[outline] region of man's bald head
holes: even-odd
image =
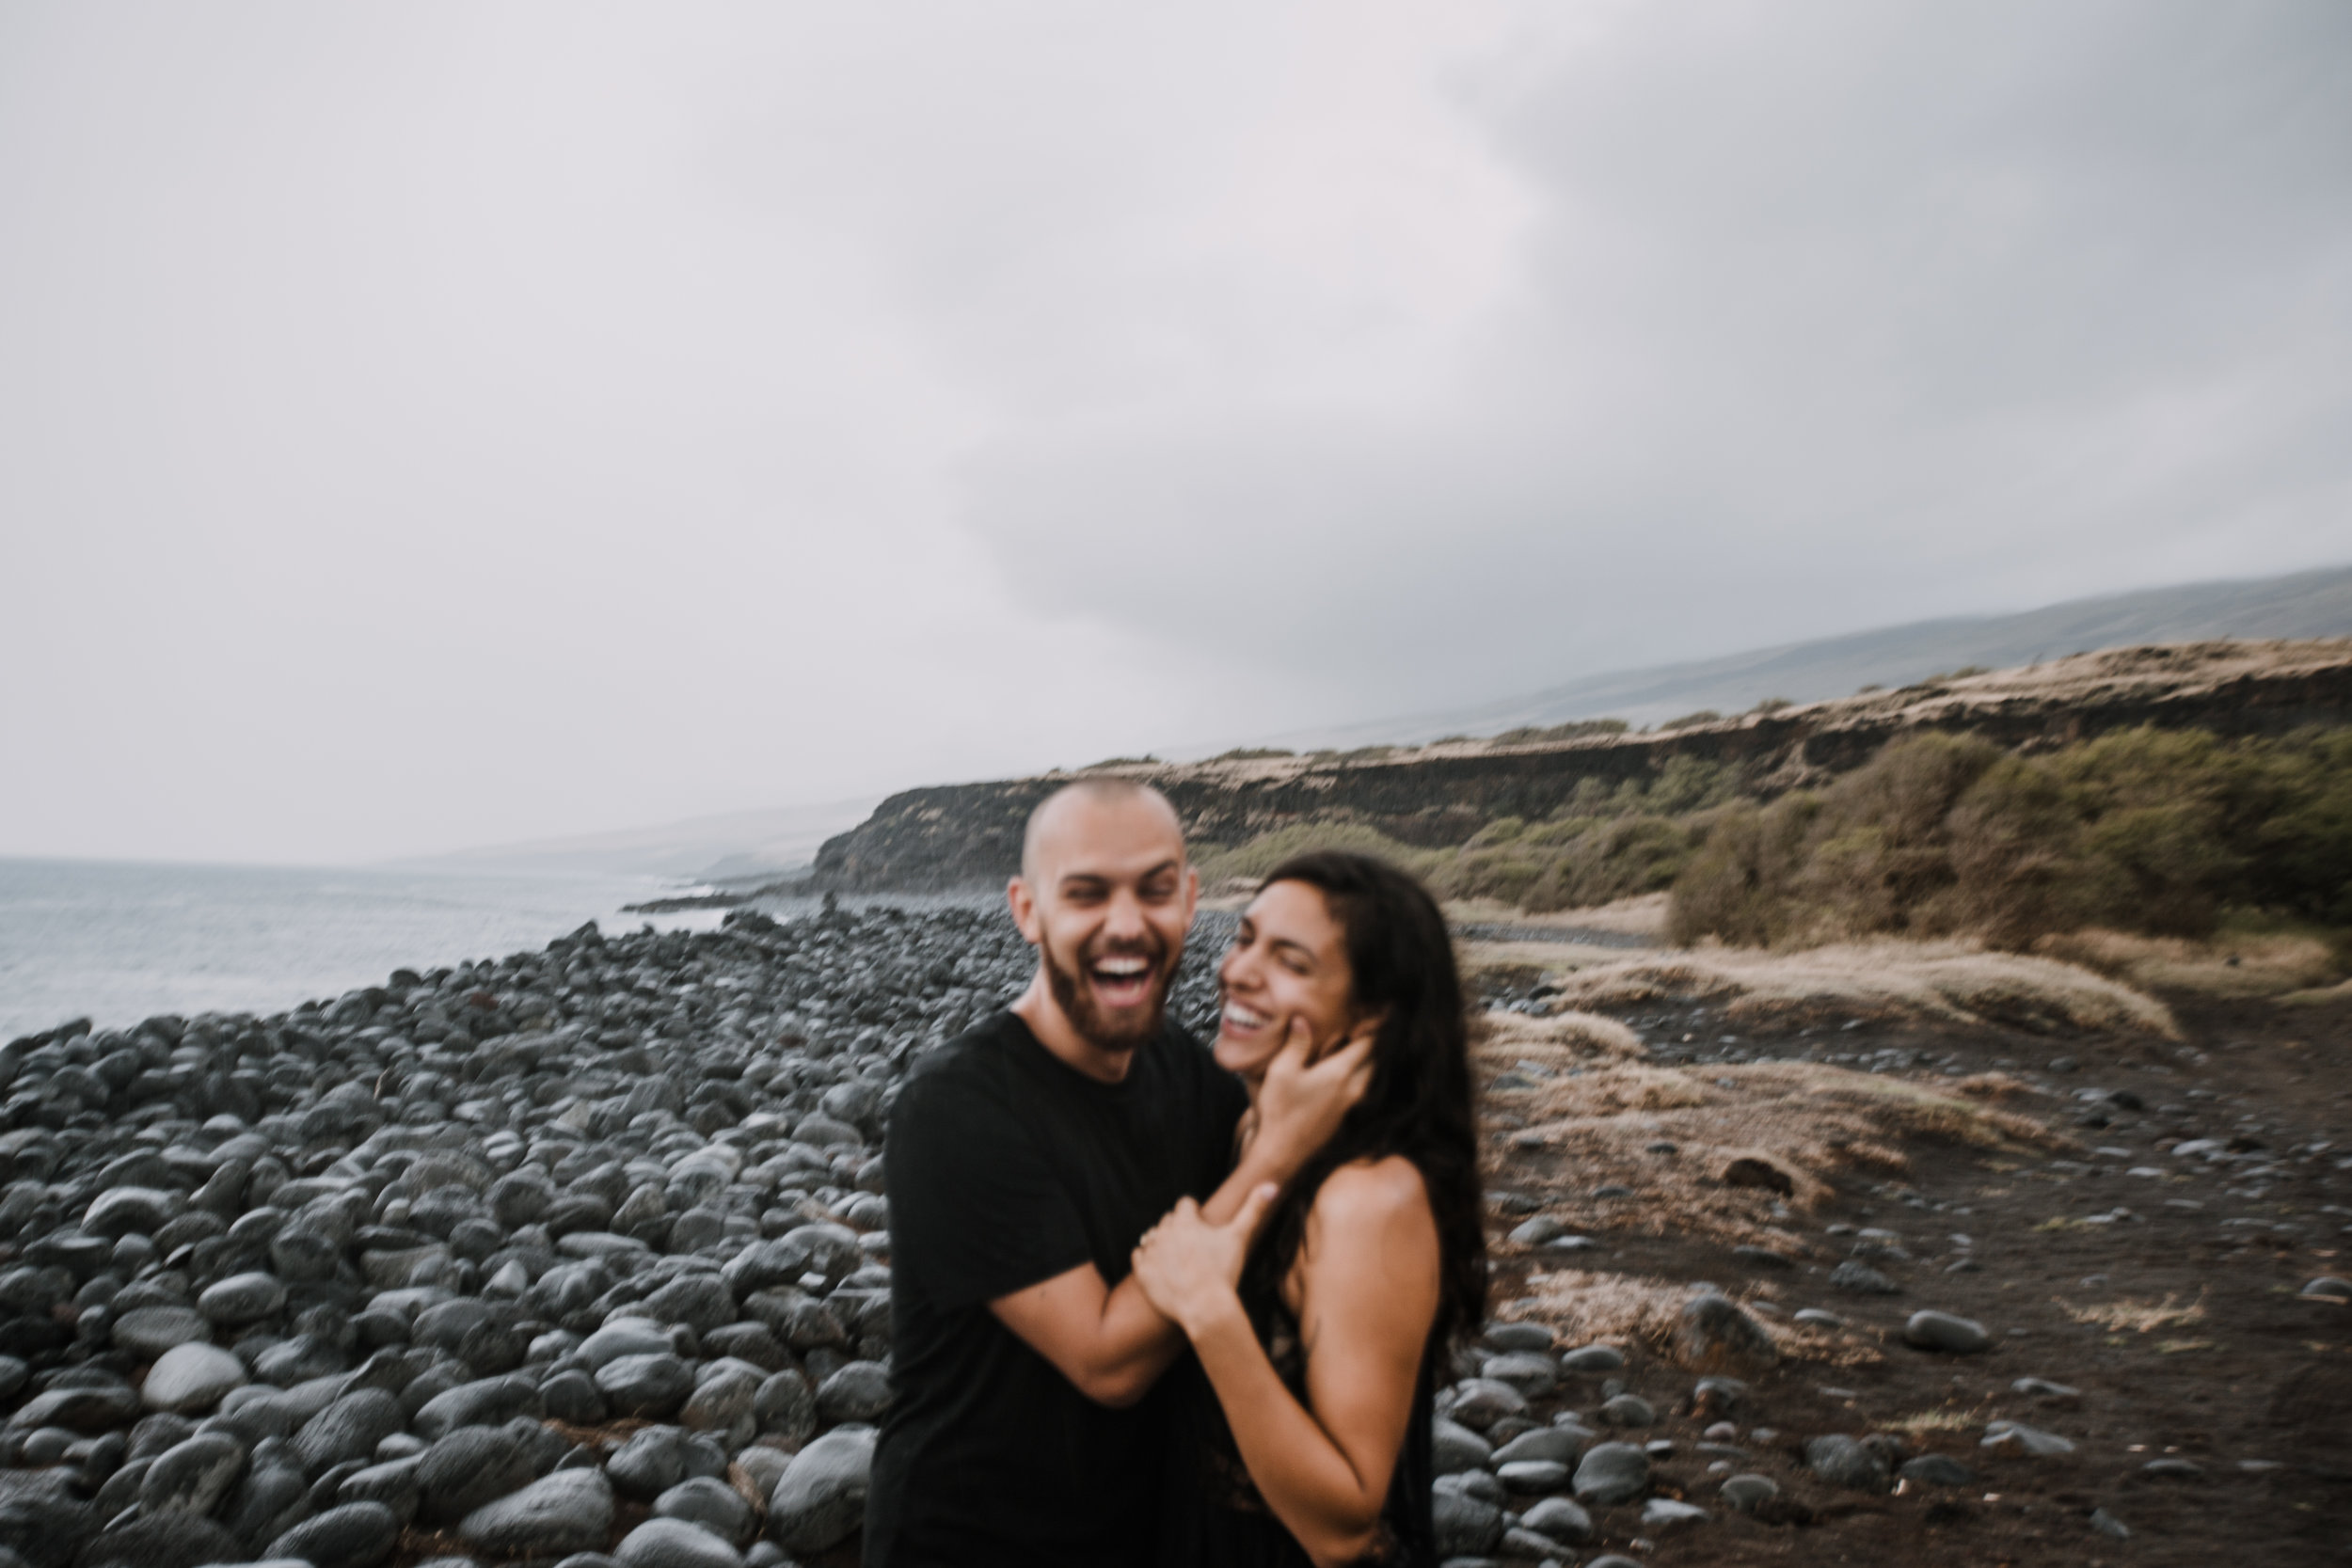
[[[1089,826],[1105,817],[1132,819],[1138,816],[1164,823],[1181,863],[1183,855],[1183,831],[1180,817],[1165,795],[1150,784],[1120,776],[1081,779],[1054,791],[1031,812],[1025,831],[1020,875],[1034,887],[1045,873],[1047,861],[1059,858],[1074,839],[1083,839]]]

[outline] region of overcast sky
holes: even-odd
[[[1041,4],[8,4],[0,7],[0,853],[339,862],[840,797],[1492,698],[1596,672],[1948,613],[2352,560],[2352,16],[2344,0],[2024,0],[2020,3]]]

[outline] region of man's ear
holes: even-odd
[[[1007,888],[1008,904],[1012,917],[1021,934],[1033,946],[1039,942],[1036,898],[1023,877],[1015,876],[1009,880]]]

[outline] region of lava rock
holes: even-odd
[[[363,1501],[338,1506],[292,1528],[271,1543],[266,1554],[268,1558],[303,1560],[316,1568],[372,1568],[390,1555],[400,1536],[401,1523],[392,1511],[381,1503]]]
[[[1629,1443],[1612,1442],[1597,1444],[1584,1453],[1574,1474],[1573,1492],[1580,1502],[1595,1506],[1609,1506],[1631,1500],[1648,1488],[1649,1460],[1644,1449]]]
[[[1899,1294],[1902,1287],[1883,1274],[1860,1261],[1850,1259],[1836,1265],[1829,1276],[1829,1282],[1833,1288],[1858,1294]]]
[[[167,1351],[154,1362],[141,1386],[140,1399],[149,1409],[183,1415],[199,1415],[212,1410],[229,1393],[246,1385],[247,1377],[244,1364],[232,1353],[209,1344],[187,1343]]]
[[[1973,1485],[1978,1478],[1976,1473],[1947,1455],[1930,1453],[1908,1460],[1899,1466],[1898,1473],[1901,1479],[1917,1484],[1950,1487]]]
[[[742,1568],[743,1559],[732,1544],[696,1525],[675,1518],[651,1517],[629,1532],[614,1550],[613,1557],[621,1568]]]
[[[1828,1434],[1808,1440],[1804,1449],[1806,1466],[1829,1484],[1860,1491],[1885,1492],[1889,1482],[1889,1467],[1885,1460],[1877,1452],[1847,1434]]]
[[[1912,1314],[1906,1323],[1903,1334],[1904,1341],[1915,1348],[1952,1354],[1979,1354],[1991,1348],[1992,1337],[1979,1322],[1934,1310],[1923,1310]]]
[[[1521,1516],[1519,1525],[1555,1542],[1572,1545],[1581,1545],[1590,1541],[1594,1532],[1593,1521],[1584,1508],[1565,1497],[1549,1497],[1532,1506]]]
[[[770,1503],[768,1533],[787,1551],[820,1551],[837,1544],[857,1528],[862,1517],[876,1435],[872,1428],[848,1426],[818,1437],[795,1457],[778,1482]]]
[[[611,1538],[615,1510],[613,1492],[603,1472],[592,1467],[560,1469],[513,1494],[480,1507],[461,1520],[456,1533],[470,1545],[500,1557],[548,1556],[595,1549]]]

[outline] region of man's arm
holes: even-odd
[[[1122,1408],[1139,1401],[1184,1347],[1184,1333],[1151,1306],[1132,1274],[1113,1288],[1091,1261],[989,1302],[998,1320],[1052,1364],[1087,1397],[1108,1407]],[[1295,1025],[1259,1091],[1259,1129],[1245,1148],[1235,1169],[1200,1208],[1204,1221],[1216,1227],[1243,1215],[1250,1235],[1279,1190],[1332,1134],[1369,1082],[1370,1031],[1311,1065],[1312,1043],[1302,1025]]]

